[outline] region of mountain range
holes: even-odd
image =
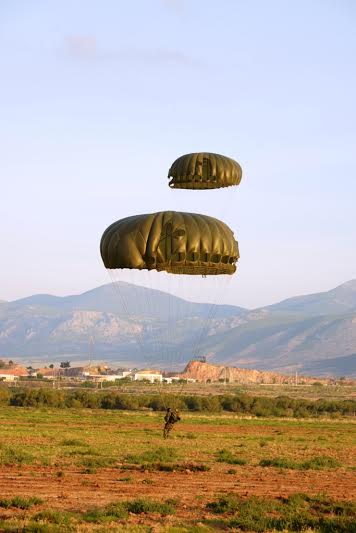
[[[272,305],[250,310],[235,306],[193,303],[164,292],[122,282],[102,286],[78,295],[63,297],[48,295],[35,295],[11,302],[0,302],[0,356],[26,360],[57,361],[65,357],[74,360],[93,358],[123,364],[133,364],[166,368],[181,367],[192,358],[204,355],[209,362],[249,368],[287,372],[296,371],[318,375],[356,375],[356,280],[352,280],[326,292],[294,297]]]

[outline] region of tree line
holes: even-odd
[[[321,399],[317,400],[295,399],[285,396],[280,396],[275,398],[265,397],[256,397],[238,393],[234,394],[201,396],[197,395],[141,394],[123,393],[111,391],[71,390],[58,390],[46,388],[30,389],[0,389],[0,405],[28,407],[85,408],[97,409],[140,410],[149,409],[155,411],[163,411],[170,405],[185,411],[208,413],[228,412],[259,417],[287,417],[300,418],[326,416],[356,416],[356,400],[329,400]]]

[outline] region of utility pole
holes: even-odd
[[[298,384],[298,372],[296,369],[295,376],[295,386],[299,385]]]

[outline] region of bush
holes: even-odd
[[[158,513],[163,516],[171,515],[175,513],[175,503],[172,499],[162,503],[146,499],[137,499],[126,503],[127,511],[134,514],[151,513]]]
[[[229,450],[223,449],[218,452],[217,457],[217,461],[219,462],[223,462],[228,464],[239,465],[244,465],[246,464],[246,460],[242,458],[234,456]]]
[[[145,465],[151,463],[168,463],[173,461],[177,459],[177,451],[172,448],[168,448],[160,447],[154,450],[149,450],[140,454],[134,455],[130,455],[126,456],[125,461],[134,464]]]
[[[9,405],[10,401],[11,395],[10,391],[6,388],[0,388],[0,405]]]
[[[33,518],[36,522],[45,522],[62,526],[69,526],[70,523],[73,517],[75,516],[74,513],[64,511],[48,510],[43,510],[36,514]]]
[[[103,508],[94,508],[83,515],[83,519],[88,522],[109,522],[126,519],[129,513],[136,514],[157,513],[164,517],[175,513],[176,502],[173,500],[168,500],[164,502],[159,502],[146,499],[136,499],[130,501],[114,503],[108,505]]]
[[[302,463],[302,469],[311,469],[315,470],[331,468],[337,468],[341,466],[341,463],[337,460],[335,458],[323,455],[322,455],[310,459]]]
[[[298,463],[287,458],[278,457],[271,459],[263,459],[259,462],[259,466],[266,467],[274,467],[291,469],[306,470],[312,469],[315,470],[340,467],[342,465],[335,458],[327,456],[322,455],[307,460],[301,463]]]
[[[17,465],[30,464],[34,461],[34,457],[26,451],[12,448],[8,447],[0,447],[0,464],[6,466]]]
[[[227,515],[224,521],[222,516],[219,524],[229,530],[235,528],[239,530],[264,533],[266,531],[304,531],[308,529],[322,533],[356,533],[356,504],[351,502],[337,502],[325,496],[319,496],[311,497],[304,494],[296,494],[282,499],[277,499],[254,497],[243,499],[234,495],[227,495],[207,504],[207,508],[212,512],[221,515]]]
[[[259,465],[259,466],[264,467],[274,467],[281,468],[294,469],[298,469],[299,465],[293,461],[290,460],[286,458],[282,458],[278,457],[277,458],[269,459],[264,459],[260,460]]]
[[[43,503],[43,500],[37,497],[27,497],[15,496],[15,497],[8,499],[0,499],[0,506],[1,508],[5,508],[7,509],[13,507],[21,509],[28,509],[34,505],[38,505]]]

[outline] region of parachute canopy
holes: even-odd
[[[239,185],[242,177],[242,170],[239,164],[232,159],[222,155],[202,152],[203,153],[193,153],[184,155],[178,158],[172,165],[168,174],[168,179],[172,178],[169,183],[170,188],[191,189],[212,189],[226,187],[235,185]]]
[[[109,269],[140,269],[163,271],[176,274],[206,275],[233,274],[236,269],[236,263],[239,257],[238,244],[234,237],[233,233],[227,225],[219,220],[206,215],[169,211],[157,212],[159,213],[137,215],[125,218],[114,223],[105,230],[101,240],[101,254],[105,267]]]

